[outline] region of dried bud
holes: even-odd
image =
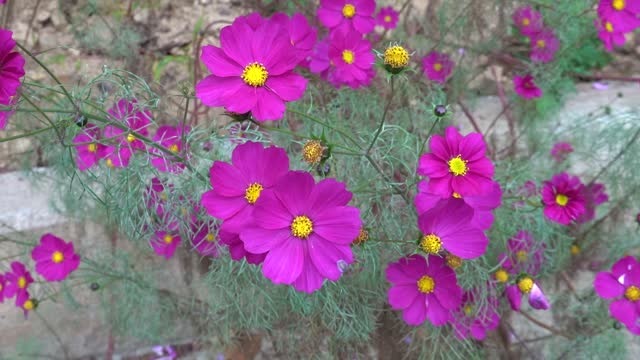
[[[363,227],[361,227],[360,230],[358,237],[353,241],[353,244],[356,245],[361,245],[365,243],[369,238],[369,234],[367,230]]]
[[[455,269],[459,268],[462,264],[462,260],[461,258],[450,253],[449,252],[446,256],[446,262],[448,266],[455,270]]]
[[[314,165],[312,164],[317,164],[323,159],[324,155],[325,148],[319,140],[309,140],[304,144],[302,151],[303,160],[309,164]]]

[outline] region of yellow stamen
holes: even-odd
[[[520,291],[525,294],[530,292],[534,284],[533,280],[529,277],[525,277],[518,281],[517,285]]]
[[[611,33],[614,32],[614,28],[611,22],[607,21],[605,23],[605,27],[608,33],[609,32]]]
[[[624,294],[625,298],[626,298],[631,301],[636,301],[640,300],[640,288],[639,288],[635,286],[631,286],[626,289]]]
[[[291,234],[301,239],[305,239],[312,233],[313,229],[313,224],[311,220],[305,215],[297,216],[293,219],[291,225]]]
[[[546,41],[542,39],[538,39],[540,40],[537,40],[536,45],[540,48],[545,48],[546,44]]]
[[[384,17],[384,21],[388,23],[389,21],[390,23],[392,19],[391,16],[387,15]]]
[[[614,0],[612,4],[612,5],[614,9],[619,11],[624,10],[626,5],[625,0]]]
[[[566,206],[568,202],[569,198],[566,195],[562,194],[557,194],[555,199],[557,204],[561,206]]]
[[[342,54],[342,58],[345,63],[347,64],[351,64],[354,62],[355,58],[354,53],[350,50],[343,50]]]
[[[255,204],[259,197],[263,189],[262,185],[258,183],[251,183],[247,188],[245,192],[245,199],[246,199],[248,203],[252,205]]]
[[[409,59],[409,55],[408,51],[401,46],[391,46],[385,50],[384,55],[384,63],[389,66],[393,68],[402,68],[408,65]]]
[[[440,63],[436,63],[433,65],[433,69],[438,72],[442,70],[442,64]]]
[[[572,245],[570,249],[570,253],[573,255],[577,255],[579,254],[581,250],[579,246],[574,244],[575,245]]]
[[[18,278],[18,286],[20,289],[24,289],[26,287],[27,283],[26,278],[22,276]]]
[[[324,153],[324,148],[319,140],[310,140],[305,143],[302,150],[303,160],[308,163],[313,165],[318,163],[322,160]]]
[[[459,194],[460,193],[455,192],[454,191],[452,195],[454,198],[458,198],[459,199],[463,197]]]
[[[167,244],[171,244],[172,243],[174,239],[171,235],[168,234],[163,237],[163,241]]]
[[[243,80],[247,85],[255,87],[259,87],[264,86],[267,80],[269,74],[264,65],[255,62],[251,63],[245,67],[241,76]]]
[[[464,306],[463,310],[465,314],[465,315],[470,316],[473,312],[473,307],[469,304],[468,304]]]
[[[528,254],[527,251],[523,250],[521,250],[516,253],[516,257],[519,263],[520,262],[526,262],[528,258]]]
[[[345,4],[342,10],[342,13],[345,18],[351,18],[355,15],[356,11],[356,9],[354,5],[348,3],[346,4]]]
[[[169,150],[174,153],[177,153],[179,150],[179,146],[176,144],[172,144],[174,145],[170,145]]]
[[[441,250],[442,244],[441,238],[434,234],[430,234],[423,236],[420,243],[420,247],[424,252],[433,254],[437,254]]]
[[[468,169],[467,165],[468,161],[462,159],[460,154],[448,161],[449,169],[450,172],[452,173],[456,176],[463,176],[467,174]]]
[[[115,167],[112,160],[113,159],[107,158],[105,162],[107,166],[107,167],[112,168],[114,168]]]
[[[215,241],[215,237],[214,234],[208,233],[206,237],[206,240],[209,242],[213,242]]]
[[[431,293],[434,291],[435,285],[435,281],[430,276],[426,275],[423,275],[417,282],[418,290],[423,293]]]
[[[34,309],[35,307],[35,306],[34,302],[30,299],[28,300],[26,300],[23,305],[23,309],[30,311]]]
[[[495,276],[495,278],[498,282],[505,283],[507,282],[509,278],[509,274],[503,269],[498,269],[500,270],[497,270],[494,276]]]
[[[358,237],[354,240],[354,244],[356,245],[360,245],[366,242],[369,238],[369,234],[367,230],[363,227],[361,227],[359,233]]]
[[[52,262],[56,263],[56,264],[60,263],[64,261],[64,257],[63,253],[59,251],[55,251],[52,255]]]
[[[136,137],[132,134],[128,134],[126,140],[130,143],[134,142],[136,139]]]
[[[530,24],[530,19],[528,18],[524,18],[522,21],[522,25],[525,26],[529,26]]]
[[[97,145],[94,143],[92,143],[88,145],[88,151],[92,153],[95,153],[97,150]]]

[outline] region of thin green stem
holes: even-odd
[[[350,135],[344,131],[325,122],[319,119],[307,114],[306,113],[291,109],[288,109],[289,112],[302,116],[311,121],[335,131],[343,136],[349,140],[361,150],[360,144]]]
[[[401,188],[394,184],[393,183],[374,160],[371,156],[372,155],[365,154],[364,156],[370,163],[374,168],[383,178],[395,191],[395,192],[403,198],[405,202],[410,206],[411,202],[407,195]]]
[[[386,103],[376,132],[374,136],[365,153],[367,155],[369,155],[377,140],[384,126],[384,124],[394,96],[395,94],[394,88],[394,84],[395,76],[392,76],[390,83],[390,93]]]
[[[433,132],[435,127],[439,121],[440,119],[440,117],[436,117],[436,118],[429,130],[423,141],[420,149],[419,154],[422,154],[426,145],[427,142],[430,138]]]
[[[51,126],[39,129],[29,132],[13,136],[6,138],[0,138],[0,143],[11,141],[23,138],[30,137],[49,130],[54,129],[54,127],[52,126]]]

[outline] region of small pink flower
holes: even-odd
[[[584,187],[583,196],[585,200],[585,213],[576,220],[577,223],[585,223],[590,221],[595,218],[595,211],[597,206],[609,200],[606,192],[604,184],[598,183],[594,183]]]
[[[565,161],[570,153],[572,153],[574,150],[571,144],[566,142],[561,142],[554,144],[554,145],[550,152],[551,155],[555,160],[556,161],[560,163]]]
[[[513,275],[517,275],[523,272],[536,276],[541,268],[544,261],[544,251],[546,247],[544,243],[535,241],[532,235],[527,231],[520,230],[515,236],[508,240],[507,247],[507,253],[499,254],[499,259],[502,263],[502,268],[506,270]]]
[[[545,63],[553,61],[555,53],[557,52],[560,47],[560,42],[552,29],[546,28],[531,36],[531,52],[530,57],[533,62],[540,62]]]
[[[284,13],[278,12],[273,15],[272,19],[288,30],[290,41],[295,49],[299,62],[305,61],[311,54],[316,43],[317,37],[317,29],[311,26],[310,25],[306,17],[301,13],[295,13],[290,17]]]
[[[29,294],[26,290],[25,292],[17,293],[15,305],[23,311],[24,317],[26,320],[28,317],[28,313],[34,309],[36,305],[35,300],[31,299]]]
[[[6,273],[5,276],[6,286],[4,290],[4,297],[9,298],[13,297],[22,293],[27,293],[27,287],[34,281],[30,273],[22,263],[15,261],[11,263],[11,272]]]
[[[106,153],[107,165],[115,167],[127,167],[134,150],[144,150],[146,147],[143,141],[136,137],[133,132],[137,133],[147,138],[149,134],[148,128],[151,124],[151,115],[150,111],[140,109],[136,100],[129,101],[125,99],[120,99],[108,112],[112,121],[121,123],[129,130],[124,130],[114,125],[107,125],[104,130],[104,135],[107,140],[115,140],[116,145],[108,147]]]
[[[512,309],[519,312],[521,308],[522,295],[527,295],[530,306],[535,309],[542,310],[546,310],[550,308],[550,305],[538,283],[534,281],[531,277],[525,274],[519,277],[515,285],[509,285],[506,289],[506,295]]]
[[[466,291],[463,293],[461,306],[452,313],[452,321],[457,337],[461,339],[466,339],[470,335],[475,339],[481,341],[485,339],[487,330],[493,330],[499,325],[500,317],[498,314],[499,305],[498,300],[494,297],[490,297],[482,302],[476,301],[476,295],[471,291]]]
[[[156,231],[154,236],[151,241],[151,245],[157,255],[165,257],[168,261],[174,254],[177,248],[181,241],[181,237],[173,230],[168,231]],[[171,228],[175,228],[177,226],[170,226]]]
[[[514,24],[520,31],[522,35],[527,36],[531,36],[541,31],[544,25],[542,17],[540,13],[532,9],[531,6],[517,8],[513,13],[512,18]]]
[[[80,263],[80,257],[75,253],[73,243],[68,241],[68,243],[52,234],[48,233],[41,237],[39,245],[34,248],[31,254],[32,259],[36,262],[36,272],[48,281],[63,281],[69,274],[77,269]]]
[[[13,39],[13,32],[0,28],[0,104],[9,104],[9,100],[16,95],[17,91],[21,84],[20,80],[25,74],[24,67],[25,63],[25,59],[20,53],[13,51],[17,43]]]
[[[147,208],[154,210],[159,217],[163,217],[164,213],[164,208],[169,198],[169,193],[173,190],[173,185],[169,184],[165,185],[161,180],[156,177],[151,179],[151,184],[147,186],[144,197]]]
[[[244,244],[240,238],[239,234],[225,231],[223,226],[220,232],[219,231],[220,242],[228,246],[230,255],[232,259],[238,261],[245,257],[247,263],[256,265],[261,264],[264,260],[266,256],[266,253],[259,254],[255,254],[250,252],[245,249]]]
[[[106,154],[106,146],[100,143],[102,137],[100,128],[92,124],[87,124],[78,135],[75,136],[73,140],[77,154],[76,163],[80,171],[85,171],[93,166],[101,160]]]
[[[328,52],[329,59],[335,68],[333,76],[338,83],[347,85],[353,88],[357,88],[363,86],[367,86],[375,73],[372,73],[375,57],[371,49],[371,44],[358,33],[354,31],[336,30],[331,34]]]
[[[382,27],[387,30],[395,29],[399,18],[399,13],[390,6],[387,7],[382,7],[376,17],[377,25]]]
[[[528,74],[523,77],[518,76],[514,76],[513,81],[515,92],[520,96],[526,99],[538,98],[543,95],[542,90],[536,85],[532,76]]]
[[[567,173],[563,172],[554,176],[551,180],[545,181],[542,191],[542,199],[545,206],[544,211],[544,215],[550,220],[567,226],[571,221],[574,221],[584,214],[585,210],[585,201],[583,193],[584,186],[578,177],[570,176]]]
[[[183,155],[188,153],[187,145],[184,140],[191,129],[187,126],[182,128],[180,127],[165,126],[167,125],[159,127],[153,139],[153,141],[160,144],[171,152],[179,156]],[[152,147],[150,151],[153,157],[151,162],[154,167],[160,171],[165,172],[177,173],[182,172],[185,167],[184,163],[177,162],[173,156]]]
[[[373,16],[376,6],[375,0],[321,0],[320,5],[317,11],[317,16],[322,24],[333,31],[339,30],[346,31],[355,31],[361,34],[367,34],[374,30],[375,24]]]
[[[604,299],[617,299],[609,305],[609,312],[612,317],[621,322],[627,327],[629,331],[636,335],[640,335],[640,264],[633,256],[626,256],[617,261],[613,266],[611,272],[602,272],[598,273],[594,281],[594,286],[596,294]]]
[[[623,32],[616,28],[608,19],[598,19],[594,20],[594,24],[598,32],[598,36],[602,42],[606,50],[610,52],[613,51],[614,45],[617,47],[622,47],[625,43],[626,40]]]
[[[447,54],[446,54],[433,51],[423,58],[423,73],[429,80],[444,84],[449,76],[452,72],[454,65],[454,63]]]
[[[601,19],[605,19],[610,22],[616,31],[629,32],[640,26],[640,20],[637,15],[640,15],[640,0],[600,0],[597,10],[598,15]]]
[[[219,238],[216,233],[217,229],[213,224],[205,223],[197,223],[193,225],[189,236],[193,245],[198,253],[203,256],[215,258],[219,256],[219,246],[218,242]]]

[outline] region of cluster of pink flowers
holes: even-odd
[[[47,233],[41,237],[40,242],[36,247],[32,249],[31,256],[35,263],[35,271],[48,282],[57,282],[62,281],[68,277],[68,275],[77,269],[80,262],[80,258],[75,252],[73,243],[68,243],[61,239],[51,234]],[[6,299],[15,297],[15,305],[23,311],[26,318],[28,312],[36,308],[37,304],[37,300],[31,297],[28,287],[35,281],[24,263],[15,261],[10,264],[11,271],[4,274],[0,274],[0,304]]]
[[[538,12],[532,9],[531,6],[517,8],[514,12],[512,18],[514,25],[519,29],[521,34],[529,38],[531,47],[530,59],[534,62],[539,62],[546,63],[554,60],[554,56],[560,46],[560,42],[553,30],[544,26],[542,15]]]
[[[598,273],[594,281],[595,292],[603,299],[616,299],[609,306],[609,312],[611,316],[625,325],[630,332],[636,335],[640,335],[640,263],[633,256],[625,256],[617,261],[613,266],[610,272],[602,272]]]
[[[551,221],[565,225],[569,225],[572,222],[584,223],[595,219],[595,208],[608,200],[604,185],[599,183],[595,183],[585,186],[577,176],[572,176],[564,172],[552,176],[550,180],[544,182],[542,190],[542,201],[544,205],[544,214]]]
[[[597,9],[598,18],[594,22],[598,31],[598,35],[605,47],[607,51],[612,51],[614,46],[623,46],[625,42],[625,34],[635,31],[640,25],[640,0],[600,0]]]
[[[14,105],[16,101],[18,88],[20,87],[20,80],[25,74],[24,70],[25,60],[20,53],[13,51],[16,45],[13,39],[13,32],[0,28],[0,107],[8,107]],[[12,111],[0,111],[0,131],[6,127],[8,118],[12,115]]]

